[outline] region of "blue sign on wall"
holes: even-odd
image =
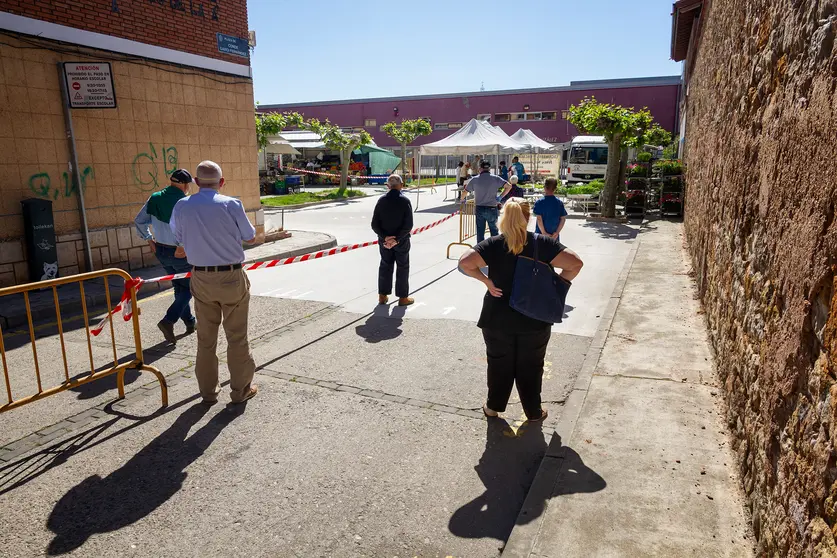
[[[248,39],[217,33],[218,52],[249,58],[249,44]]]

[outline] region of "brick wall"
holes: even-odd
[[[104,233],[92,237],[94,267],[113,265],[135,268],[153,263],[153,258],[145,257],[129,224],[150,194],[168,184],[167,174],[180,166],[193,171],[201,160],[212,159],[221,165],[228,181],[224,192],[241,198],[254,224],[260,217],[256,140],[254,127],[252,82],[245,78],[226,77],[195,69],[186,69],[158,62],[129,63],[112,54],[87,50],[92,60],[117,59],[112,62],[118,109],[73,110],[79,165],[83,181],[89,228]],[[64,275],[83,268],[79,233],[81,227],[77,201],[68,172],[69,151],[65,135],[56,65],[60,60],[86,59],[78,55],[64,56],[45,49],[19,49],[22,43],[7,36],[0,47],[0,286],[26,281],[25,255],[21,245],[23,230],[20,201],[34,196],[52,200],[59,243],[59,264]]]
[[[248,29],[246,0],[0,0],[0,10],[14,14],[172,49],[236,63],[250,64],[243,57],[220,53],[218,49],[216,32],[247,39]]]
[[[837,200],[837,106],[834,101],[837,88],[837,21],[834,2],[807,0],[713,0],[704,12],[704,30],[689,88],[687,144],[688,181],[686,228],[728,406],[727,414],[750,507],[759,556],[837,556],[837,450],[837,224],[834,219]]]

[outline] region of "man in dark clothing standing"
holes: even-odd
[[[397,264],[395,293],[399,300],[399,306],[407,306],[414,303],[414,299],[409,297],[409,265],[410,235],[413,224],[412,206],[408,198],[402,194],[403,180],[399,175],[391,175],[387,181],[389,192],[378,200],[373,214],[371,226],[378,237],[381,258],[378,281],[379,304],[387,304],[388,296],[392,293],[393,271]]]

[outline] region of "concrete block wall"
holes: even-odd
[[[252,80],[150,61],[135,63],[112,59],[117,109],[73,110],[73,117],[83,190],[86,203],[92,246],[100,251],[100,259],[94,254],[94,265],[126,265],[131,268],[152,263],[152,259],[137,254],[141,247],[125,239],[136,236],[130,223],[150,194],[166,186],[171,172],[182,167],[193,171],[201,160],[210,159],[222,165],[227,183],[222,193],[240,198],[263,239],[263,224],[257,223],[260,210]],[[35,196],[53,201],[56,234],[61,238],[79,234],[81,227],[77,198],[69,173],[69,154],[61,106],[57,61],[79,59],[79,55],[66,56],[48,49],[54,43],[39,40],[43,50],[8,36],[0,47],[0,284],[8,284],[12,277],[19,283],[24,266],[15,266],[25,260],[20,244],[23,234],[20,200]],[[70,247],[60,247],[59,266],[71,270],[84,258],[72,257]],[[107,53],[82,48],[93,59],[107,60],[120,57]],[[61,242],[79,242],[80,238]]]
[[[809,0],[704,1],[702,38],[690,82],[686,117],[687,207],[686,230],[727,403],[727,416],[751,512],[759,556],[837,556],[837,247],[835,212],[837,201],[837,47],[837,8],[833,2]]]

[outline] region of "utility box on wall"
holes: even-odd
[[[36,198],[30,198],[22,201],[25,238],[27,247],[30,281],[35,282],[56,278],[58,274],[58,262],[52,202],[48,200]]]

